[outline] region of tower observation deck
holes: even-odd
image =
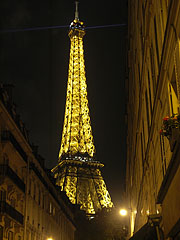
[[[76,1],[76,6],[75,19],[70,25],[69,35],[71,43],[70,51],[69,66],[66,100],[65,112],[63,129],[60,149],[59,154],[59,158],[57,166],[52,169],[53,174],[56,179],[56,184],[61,187],[61,191],[65,191],[70,201],[74,204],[79,204],[81,209],[86,211],[86,214],[94,214],[103,208],[109,209],[114,207],[107,189],[100,170],[103,166],[103,164],[95,160],[95,147],[93,139],[87,95],[87,88],[85,72],[84,54],[83,45],[83,38],[85,34],[85,31],[83,22],[79,21],[78,10],[78,4]]]

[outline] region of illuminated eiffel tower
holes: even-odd
[[[56,184],[61,187],[61,191],[65,191],[70,201],[74,204],[80,204],[80,209],[85,210],[87,215],[94,214],[103,208],[109,209],[114,207],[107,189],[100,170],[104,165],[98,161],[95,160],[95,149],[92,132],[88,103],[85,70],[83,47],[83,39],[85,32],[83,22],[79,21],[78,12],[78,3],[76,2],[75,20],[70,25],[69,35],[71,42],[68,81],[64,122],[58,165],[52,169],[53,174],[56,179]]]

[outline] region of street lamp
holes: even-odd
[[[137,211],[132,211],[132,210],[130,207],[128,210],[124,209],[120,209],[119,214],[123,217],[127,216],[128,218],[128,223],[129,221],[128,225],[130,226],[130,236],[131,236],[133,235],[134,227],[135,213],[136,215]]]
[[[47,240],[53,240],[53,238],[49,237],[51,238],[47,238]]]
[[[119,212],[121,216],[126,216],[127,214],[127,210],[125,209],[120,209],[120,211]]]

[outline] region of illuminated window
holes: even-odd
[[[51,215],[52,211],[52,203],[50,201],[49,208],[49,212]]]
[[[171,80],[168,84],[169,97],[170,113],[171,117],[173,114],[177,114],[179,111],[178,97],[177,92],[177,87],[176,80],[175,71],[174,69]]]

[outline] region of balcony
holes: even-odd
[[[9,177],[12,181],[14,183],[18,186],[17,187],[25,193],[25,185],[24,183],[12,169],[7,165],[0,165],[0,174],[1,176],[5,176]]]
[[[172,155],[167,169],[161,185],[157,198],[157,202],[158,204],[162,204],[167,193],[173,180],[174,179],[180,165],[180,133],[178,128],[178,131],[176,131],[172,132],[172,135],[169,140],[170,142],[170,146],[172,153]],[[175,130],[177,130],[176,128]]]
[[[9,141],[17,151],[23,159],[26,163],[27,161],[27,156],[23,149],[22,148],[13,135],[10,131],[3,131],[1,135],[2,142],[3,141]]]
[[[15,209],[7,203],[3,201],[0,201],[0,214],[6,214],[16,221],[22,225],[23,225],[23,215],[20,213]]]

